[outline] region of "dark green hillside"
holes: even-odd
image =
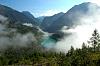
[[[80,48],[74,49],[75,48],[71,46],[71,48],[68,52],[68,53],[65,54],[60,52],[61,53],[58,53],[50,51],[42,51],[45,49],[38,47],[40,46],[36,47],[37,46],[33,47],[34,45],[35,44],[31,45],[28,45],[28,47],[20,47],[14,48],[11,46],[10,46],[4,50],[2,51],[1,49],[0,54],[0,65],[29,65],[33,66],[31,65],[38,66],[99,66],[100,64],[100,52],[99,48],[100,50],[99,43],[100,41],[99,41],[96,40],[99,40],[100,39],[97,30],[95,30],[91,38],[95,38],[94,37],[98,39],[94,40],[96,39],[91,39],[88,41],[94,41],[89,43],[91,46],[92,47],[86,46],[86,45],[84,42],[81,49],[78,49]],[[98,41],[96,42],[95,44],[95,41]],[[95,49],[94,47],[95,45]]]

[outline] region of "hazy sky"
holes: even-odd
[[[0,4],[2,4],[13,8],[14,9],[18,10],[19,11],[28,11],[32,13],[35,17],[42,16],[50,16],[56,13],[62,12],[66,12],[72,7],[75,5],[77,5],[81,3],[88,1],[86,0],[0,0]],[[93,2],[99,3],[97,2],[99,1],[100,2],[99,0],[90,0]]]

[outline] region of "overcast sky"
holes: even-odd
[[[0,0],[0,4],[2,4],[13,8],[14,9],[18,10],[19,11],[28,11],[32,13],[35,17],[42,16],[50,16],[57,13],[62,12],[66,12],[75,5],[81,4],[82,3],[87,1],[89,0]],[[90,0],[90,1],[95,3],[100,4],[100,0]]]

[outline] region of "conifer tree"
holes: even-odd
[[[88,42],[91,46],[92,45],[94,53],[96,51],[96,47],[99,45],[100,41],[100,37],[98,31],[95,29],[92,35],[92,36]]]
[[[87,47],[85,43],[83,43],[82,46],[82,51],[86,53],[87,51]]]

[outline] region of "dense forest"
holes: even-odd
[[[22,65],[26,65],[30,66],[28,65],[32,66],[30,65],[37,66],[100,66],[100,36],[97,30],[95,29],[91,37],[87,42],[88,43],[83,43],[82,46],[81,50],[80,48],[73,49],[75,48],[72,45],[69,51],[67,52],[66,50],[66,53],[59,52],[59,53],[51,51],[43,51],[46,49],[42,48],[37,48],[33,47],[36,46],[33,44],[35,44],[34,42],[26,47],[18,47],[8,46],[6,49],[2,50],[1,48],[0,53],[0,66],[4,66],[11,65],[11,66],[16,65],[14,66]]]

